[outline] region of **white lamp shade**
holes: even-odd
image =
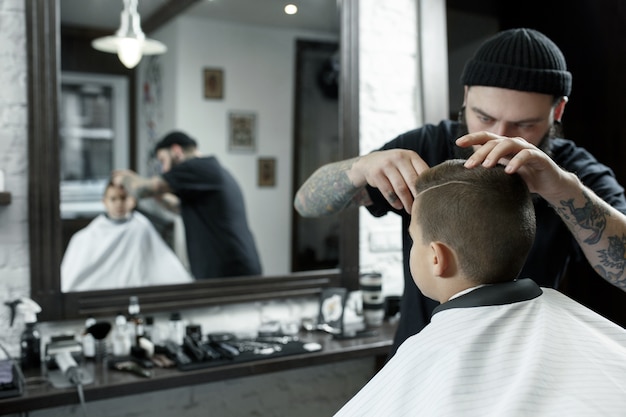
[[[137,11],[137,0],[124,0],[124,8],[120,15],[121,25],[115,35],[102,37],[92,41],[92,47],[100,51],[111,53],[116,53],[123,65],[130,69],[135,67],[140,61],[143,55],[161,54],[166,52],[167,47],[160,42],[146,38],[141,29],[140,22],[140,17]]]
[[[124,38],[120,39],[117,53],[118,57],[125,67],[130,68],[134,68],[138,64],[142,57],[141,46],[141,41],[136,39],[130,38]]]
[[[140,61],[143,55],[148,55],[161,54],[167,51],[167,47],[159,41],[144,38],[140,39],[130,37],[110,36],[106,36],[92,41],[92,47],[103,52],[116,53],[123,64],[128,68],[134,68]]]

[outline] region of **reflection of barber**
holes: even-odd
[[[192,274],[198,279],[233,276],[261,275],[261,266],[253,236],[248,226],[243,196],[238,184],[229,172],[221,166],[215,156],[202,157],[198,151],[196,141],[184,133],[175,131],[165,136],[154,148],[162,169],[162,175],[149,178],[144,178],[129,170],[114,171],[114,179],[137,198],[158,197],[169,209],[175,209],[179,205],[185,229],[188,254]],[[178,201],[174,202],[166,197],[167,193],[173,193],[178,197]]]

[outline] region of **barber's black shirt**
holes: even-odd
[[[197,279],[261,274],[261,265],[254,239],[248,225],[243,195],[235,179],[219,162],[214,156],[189,159],[175,166],[162,176],[181,201],[181,214],[185,229],[188,255],[192,274]]]

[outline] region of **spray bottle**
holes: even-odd
[[[41,308],[36,302],[29,298],[23,297],[9,304],[10,307],[23,315],[25,323],[25,328],[21,335],[20,342],[20,363],[23,370],[40,367],[41,363],[41,340],[40,333],[37,327],[37,319],[36,315],[41,312]],[[12,310],[12,317],[11,326],[15,316]]]

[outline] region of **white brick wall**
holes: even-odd
[[[361,45],[359,53],[360,87],[360,154],[366,154],[376,149],[399,134],[420,125],[422,121],[418,118],[419,110],[416,100],[418,74],[417,57],[418,52],[417,17],[416,0],[396,0],[392,1],[364,0],[360,3],[360,28],[359,33]],[[360,266],[362,271],[377,271],[383,274],[383,294],[388,295],[402,294],[403,289],[403,278],[401,228],[401,221],[399,217],[392,214],[379,218],[372,217],[365,208],[360,208]],[[379,245],[373,246],[373,241],[385,243],[386,248]]]
[[[425,114],[437,121],[447,117],[448,88],[447,69],[446,53],[445,0],[395,0],[391,1],[361,0],[360,5],[360,120],[360,154],[367,154],[402,133],[420,126],[426,122],[423,118]],[[388,295],[400,295],[404,289],[401,219],[393,213],[376,219],[364,208],[360,208],[360,266],[362,271],[380,271],[383,276],[383,294]],[[428,112],[424,111],[429,102]]]
[[[21,322],[9,327],[10,310],[3,302],[29,295],[30,290],[29,285],[27,195],[27,96],[26,82],[27,76],[26,41],[23,0],[0,0],[0,108],[0,170],[4,171],[5,183],[5,190],[11,193],[12,201],[10,205],[0,207],[0,342],[13,354],[17,353],[17,342],[21,329]]]

